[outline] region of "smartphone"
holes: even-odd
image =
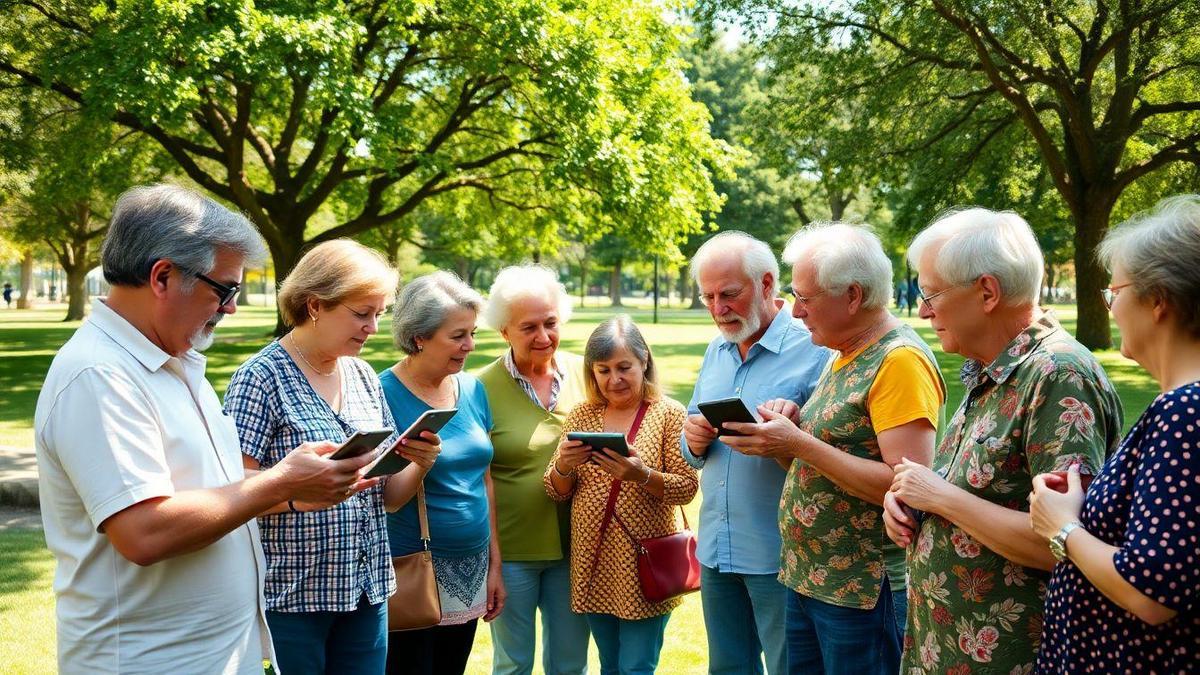
[[[337,460],[357,457],[376,449],[381,442],[393,433],[393,429],[385,428],[383,429],[357,432],[348,439],[336,450],[330,455],[330,459]]]
[[[591,447],[593,452],[598,452],[604,449],[610,449],[625,457],[629,457],[629,448],[624,434],[613,432],[609,433],[591,432],[567,432],[567,440],[580,441]]]
[[[744,435],[721,426],[727,422],[734,422],[757,423],[761,421],[745,404],[738,396],[699,403],[698,408],[710,425],[717,429],[720,435],[739,436]]]
[[[411,461],[394,452],[401,439],[418,439],[423,431],[428,431],[436,433],[442,429],[457,412],[457,407],[448,409],[432,409],[425,412],[404,431],[396,442],[388,450],[381,454],[375,464],[369,467],[365,475],[369,478],[397,473],[409,465]]]

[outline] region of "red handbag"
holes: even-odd
[[[643,594],[647,601],[657,603],[688,593],[697,591],[700,587],[700,567],[696,555],[697,539],[689,524],[683,507],[679,506],[684,522],[684,528],[671,534],[637,539],[614,511],[623,482],[614,479],[609,494],[592,563],[592,573],[588,583],[588,591],[595,574],[595,564],[609,523],[614,518],[633,544],[636,552],[639,580]],[[646,409],[644,404],[630,429],[629,440],[631,446],[638,430]],[[665,473],[665,454],[660,453],[660,472]]]

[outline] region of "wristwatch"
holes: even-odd
[[[1049,541],[1049,548],[1056,560],[1061,561],[1065,559],[1067,555],[1066,546],[1067,539],[1071,532],[1083,526],[1077,521],[1073,521],[1065,524]]]

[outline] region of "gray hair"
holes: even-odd
[[[1183,194],[1163,199],[1152,209],[1137,214],[1110,232],[1100,244],[1097,256],[1110,270],[1117,264],[1130,275],[1131,287],[1139,297],[1155,296],[1164,299],[1178,315],[1180,326],[1195,338],[1200,338],[1200,241],[1200,194]]]
[[[194,273],[208,274],[215,266],[217,249],[226,249],[241,255],[244,267],[259,264],[266,256],[266,250],[257,231],[245,217],[196,192],[175,185],[157,184],[131,188],[122,194],[116,203],[102,250],[103,273],[107,282],[115,286],[141,286],[148,283],[152,266],[159,260],[165,259],[182,269]],[[196,280],[184,274],[183,288],[190,289]]]
[[[692,258],[690,264],[693,281],[698,284],[700,272],[710,261],[719,256],[730,254],[738,255],[744,275],[756,284],[767,273],[772,274],[772,286],[769,290],[769,295],[772,299],[778,294],[780,270],[773,252],[767,244],[745,232],[730,230],[716,234],[701,245]]]
[[[1011,211],[995,211],[978,207],[945,212],[915,237],[909,247],[908,257],[913,267],[918,267],[923,254],[934,244],[943,244],[934,265],[939,276],[952,286],[967,286],[985,274],[995,277],[999,282],[1006,305],[1037,304],[1040,294],[1044,263],[1043,255],[1031,227],[1021,216]]]
[[[836,295],[843,294],[852,284],[857,284],[863,292],[862,305],[864,309],[886,308],[891,297],[893,272],[891,262],[884,250],[880,239],[867,226],[838,222],[821,222],[803,227],[790,238],[784,250],[783,261],[792,266],[807,255],[811,258],[821,290]]]
[[[640,330],[627,314],[619,314],[609,318],[596,327],[587,341],[584,352],[585,389],[590,402],[599,404],[606,401],[596,382],[592,369],[594,363],[610,359],[619,348],[626,347],[645,368],[641,398],[648,400],[657,400],[660,396],[657,373],[651,351]]]
[[[489,297],[484,313],[484,323],[499,332],[510,320],[510,308],[514,301],[529,297],[542,298],[557,308],[559,325],[569,321],[572,311],[572,300],[555,272],[546,266],[537,264],[525,264],[505,267],[497,275],[489,291]]]
[[[395,301],[392,325],[393,342],[397,348],[410,355],[419,352],[416,339],[427,339],[433,336],[442,325],[451,309],[460,308],[470,309],[478,314],[484,303],[480,294],[466,284],[456,275],[447,271],[437,271],[416,278],[402,288]]]

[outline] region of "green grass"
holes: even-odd
[[[38,673],[54,671],[53,595],[51,589],[53,562],[38,532],[0,532],[0,673]],[[0,436],[0,445],[33,446],[32,420],[38,392],[53,355],[79,324],[61,322],[62,309],[0,311]],[[706,312],[676,309],[660,309],[660,324],[650,324],[650,311],[644,306],[625,308],[642,328],[658,362],[664,389],[671,397],[687,402],[705,349],[715,332]],[[269,341],[274,322],[273,310],[260,307],[242,308],[222,324],[216,343],[208,352],[208,374],[219,394],[223,392],[235,368]],[[691,595],[669,621],[661,663],[663,673],[703,673],[706,669],[706,641],[698,595]],[[1155,384],[1137,365],[1112,350],[1097,355],[1121,394],[1127,429],[1158,392]],[[952,410],[963,397],[957,375],[962,357],[942,354],[932,330],[921,319],[905,318],[934,349],[949,389],[949,406]],[[592,327],[614,310],[590,308],[579,309],[564,329],[561,347],[579,354]],[[477,348],[468,361],[468,368],[475,369],[501,354],[504,348],[500,335],[481,328]],[[467,672],[490,673],[492,649],[489,630],[480,626]],[[369,342],[363,355],[377,370],[391,365],[397,356],[385,334]],[[1069,330],[1074,330],[1074,307],[1056,307],[1056,314]],[[696,524],[700,499],[688,506],[689,518]],[[590,658],[594,672],[599,672],[594,647]]]

